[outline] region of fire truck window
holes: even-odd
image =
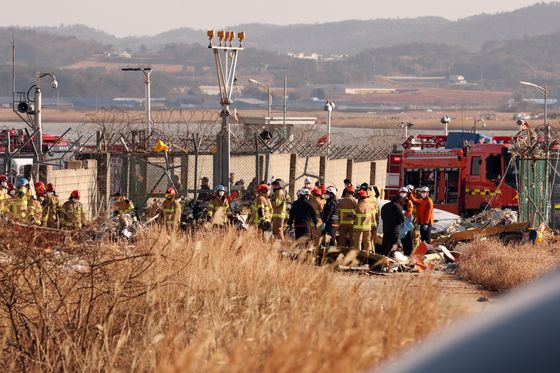
[[[420,172],[418,171],[405,171],[405,176],[404,185],[412,185],[416,187],[420,186]]]
[[[474,176],[480,175],[480,171],[482,160],[481,162],[481,157],[477,156],[473,156],[471,162],[471,170],[470,174]]]
[[[500,181],[502,174],[502,163],[501,154],[491,155],[486,158],[486,178],[489,180]]]
[[[457,203],[459,195],[459,171],[446,171],[446,184],[447,182],[446,189],[447,193],[446,194],[446,203],[451,204]]]

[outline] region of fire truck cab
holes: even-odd
[[[435,208],[451,212],[460,215],[471,215],[483,210],[487,205],[491,208],[517,208],[517,167],[511,167],[510,162],[511,157],[507,143],[475,143],[459,147],[430,148],[424,149],[412,148],[406,149],[400,154],[393,153],[389,156],[388,171],[394,176],[392,181],[387,176],[388,186],[386,193],[387,197],[391,198],[397,188],[389,183],[395,183],[398,174],[399,186],[412,185],[416,187],[425,186],[429,187]],[[452,141],[448,145],[457,143]]]

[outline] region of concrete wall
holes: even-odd
[[[357,186],[365,182],[370,183],[371,162],[354,162],[352,176],[351,180],[353,185]]]
[[[387,162],[386,158],[385,160],[379,160],[375,162],[376,164],[376,171],[375,184],[379,189],[382,194],[385,187],[386,179]]]
[[[62,203],[68,199],[73,190],[79,190],[81,195],[80,199],[90,219],[97,213],[98,199],[97,176],[97,160],[90,159],[83,162],[84,168],[78,169],[65,169],[55,170],[49,165],[46,170],[46,178],[45,183],[53,183]]]
[[[273,154],[271,157],[271,175],[276,179],[280,178],[286,182],[290,181],[289,180],[290,162],[290,154]]]
[[[344,187],[344,183],[343,182],[346,177],[347,159],[339,159],[335,160],[326,160],[325,177],[325,185],[328,186],[334,185],[340,193]]]

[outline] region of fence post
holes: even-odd
[[[376,181],[376,162],[374,161],[372,161],[370,165],[370,185],[375,185]]]
[[[321,156],[319,160],[319,176],[322,180],[324,184],[326,177],[326,163],[327,157],[323,156]]]
[[[97,161],[97,168],[98,190],[99,195],[102,199],[103,203],[100,208],[105,211],[109,209],[110,201],[111,174],[110,169],[110,153],[103,153],[96,157]],[[100,213],[100,211],[97,212]]]
[[[189,182],[188,173],[188,155],[182,155],[181,158],[181,179],[182,191],[184,195],[188,198],[188,180]]]
[[[347,159],[346,174],[346,178],[350,180],[352,180],[353,168],[353,163],[354,163],[353,159]]]
[[[297,161],[297,155],[295,154],[290,154],[290,159],[289,180],[289,194],[292,201],[296,200],[295,199],[295,189]]]

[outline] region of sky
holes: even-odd
[[[235,0],[231,1],[217,0],[206,1],[178,0],[161,0],[157,1],[137,0],[27,0],[23,3],[16,1],[5,1],[0,12],[0,26],[54,26],[62,24],[84,24],[108,32],[117,36],[151,35],[181,27],[188,27],[203,30],[254,22],[284,25],[299,23],[319,23],[352,19],[403,18],[422,16],[440,16],[454,20],[481,13],[494,13],[502,11],[509,11],[534,4],[543,0],[391,0],[387,1],[371,0]]]

